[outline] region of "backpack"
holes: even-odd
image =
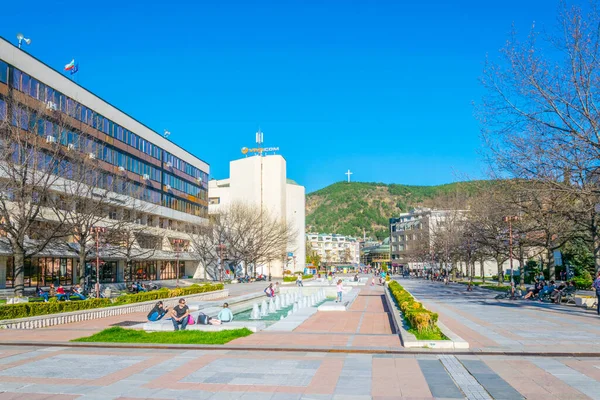
[[[194,318],[190,313],[188,316],[188,325],[193,325],[197,322],[194,319]]]
[[[198,316],[198,322],[203,325],[208,325],[209,323],[209,318],[206,314],[202,313],[201,312]]]

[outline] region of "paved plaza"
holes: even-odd
[[[594,353],[600,353],[600,319],[590,310],[532,302],[498,301],[493,299],[495,292],[480,289],[467,293],[464,286],[403,279],[401,283],[429,308],[440,313],[440,321],[472,344],[470,349],[452,353],[427,349],[404,349],[397,334],[393,329],[381,286],[361,286],[359,295],[346,312],[317,312],[291,332],[265,331],[212,348],[170,345],[154,348],[138,348],[134,345],[118,345],[114,348],[73,346],[69,339],[89,335],[106,327],[144,320],[144,312],[29,331],[0,330],[0,399],[330,399],[334,400],[403,399],[600,399],[600,359]],[[557,353],[577,353],[569,357]],[[234,296],[245,292],[240,288]]]

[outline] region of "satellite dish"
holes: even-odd
[[[31,41],[31,39],[30,39],[26,38],[28,39],[24,39],[25,43],[28,45],[30,45]]]

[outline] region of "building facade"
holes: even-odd
[[[86,150],[108,180],[124,178],[138,189],[140,211],[135,223],[150,228],[135,238],[138,257],[126,264],[123,258],[114,255],[104,254],[101,267],[101,282],[116,282],[140,279],[169,279],[195,275],[198,263],[188,254],[189,246],[185,233],[189,225],[206,223],[208,214],[208,164],[58,72],[0,37],[0,120],[14,126],[28,123],[22,121],[26,110],[34,108],[48,110],[39,115],[37,134],[42,135],[48,143],[79,151],[77,143],[86,143]],[[72,253],[47,250],[25,261],[25,286],[46,285],[52,283],[72,284],[76,258]],[[0,249],[0,288],[13,286],[14,266],[9,246],[3,245]],[[117,205],[106,208],[106,219],[114,219],[131,211]]]
[[[304,271],[305,264],[305,188],[287,178],[286,160],[280,155],[255,155],[236,160],[230,162],[230,177],[226,179],[209,181],[209,214],[217,214],[232,204],[245,204],[260,207],[279,219],[294,226],[295,240],[287,246],[288,258],[286,264],[279,260],[274,260],[268,265],[258,265],[255,272],[278,277],[283,275],[284,270],[297,271]]]
[[[357,266],[360,262],[360,242],[355,238],[347,236],[335,234],[307,233],[306,239],[310,245],[311,251],[320,257],[322,265],[348,265]]]

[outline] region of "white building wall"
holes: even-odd
[[[287,183],[286,161],[281,155],[270,155],[261,157],[257,156],[248,157],[230,162],[230,178],[222,180],[209,180],[209,199],[219,197],[219,204],[209,205],[209,213],[215,213],[233,203],[243,203],[260,207],[262,202],[263,209],[268,211],[274,216],[285,221],[292,221],[298,234],[296,242],[288,248],[286,252],[292,252],[296,256],[295,263],[295,269],[300,272],[305,266],[305,187]],[[281,276],[285,265],[279,260],[271,262],[271,275],[276,276]],[[284,269],[294,269],[294,262],[291,258]],[[266,266],[258,271],[267,274],[268,270]]]
[[[293,252],[295,257],[295,271],[303,271],[305,267],[306,255],[306,247],[305,243],[306,239],[305,230],[305,188],[301,186],[293,184],[286,184],[287,193],[286,198],[286,203],[287,221],[292,223],[296,231],[295,243],[291,244],[288,250],[289,252]]]

